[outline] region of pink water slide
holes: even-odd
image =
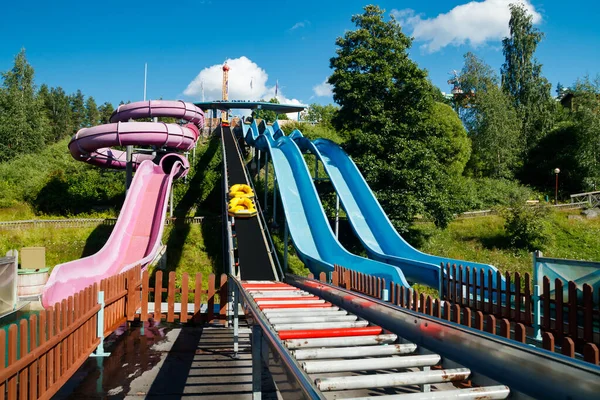
[[[127,270],[137,265],[145,266],[154,259],[160,246],[169,195],[173,180],[187,175],[189,167],[188,159],[175,152],[190,150],[195,144],[204,123],[203,111],[190,103],[164,100],[137,102],[121,106],[112,114],[110,124],[81,129],[69,142],[69,150],[76,160],[107,168],[126,168],[126,152],[111,148],[115,146],[151,146],[159,151],[157,156],[149,154],[134,154],[133,165],[136,172],[111,236],[101,250],[90,256],[55,266],[42,294],[42,305],[48,307],[105,278]],[[169,124],[160,122],[139,122],[132,119],[149,117],[172,117],[188,121],[186,125]]]

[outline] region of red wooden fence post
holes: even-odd
[[[599,352],[598,348],[595,344],[591,343],[586,343],[584,347],[584,351],[583,352],[585,361],[593,364],[598,365],[600,361]],[[1,339],[0,342],[1,344]]]
[[[552,352],[556,351],[555,350],[555,346],[554,337],[552,333],[548,332],[544,332],[543,334],[543,338],[542,342],[543,348]]]
[[[526,343],[526,330],[525,326],[521,323],[517,323],[515,327],[515,335],[514,339],[519,342],[524,343]]]
[[[189,278],[188,273],[183,273],[182,277],[181,288],[181,309],[179,319],[181,323],[186,323],[188,318],[188,302]]]
[[[569,357],[574,357],[575,355],[575,345],[573,340],[569,337],[565,337],[563,340],[562,347],[562,354]]]
[[[496,318],[492,315],[488,315],[487,318],[486,326],[486,330],[487,332],[495,335],[496,333]]]

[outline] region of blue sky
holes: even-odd
[[[200,99],[203,85],[207,99],[220,94],[220,77],[217,66],[227,59],[232,59],[231,97],[267,97],[273,93],[276,80],[283,100],[326,103],[333,101],[325,86],[318,87],[330,73],[329,60],[335,53],[335,39],[354,27],[349,19],[369,1],[323,1],[307,0],[299,2],[265,1],[258,2],[205,0],[181,2],[145,1],[143,9],[138,2],[33,1],[4,3],[0,35],[0,70],[5,71],[12,65],[14,55],[24,46],[36,73],[36,82],[62,87],[68,92],[81,91],[95,97],[98,103],[142,100],[144,63],[148,62],[148,97]],[[388,0],[376,2],[388,12],[394,12],[402,22],[405,30],[416,38],[411,54],[420,66],[427,69],[433,82],[444,91],[451,90],[446,82],[452,69],[461,69],[463,53],[473,51],[498,70],[503,60],[500,41],[508,19],[502,12],[509,0],[449,1]],[[568,86],[585,74],[600,74],[600,28],[597,24],[600,6],[596,1],[567,2],[554,0],[531,0],[526,3],[535,14],[537,25],[547,36],[536,52],[545,75],[555,86],[558,81]],[[248,93],[251,79],[254,88]]]

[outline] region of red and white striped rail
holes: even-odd
[[[285,283],[265,281],[246,281],[241,284],[245,291],[250,294],[282,341],[305,372],[314,380],[315,386],[329,398],[370,398],[375,396],[384,399],[506,399],[510,393],[509,388],[502,385],[482,387],[469,387],[464,383],[472,372],[466,368],[443,369],[440,365],[441,357],[405,341],[397,336],[307,292]]]

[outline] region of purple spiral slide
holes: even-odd
[[[141,264],[145,266],[155,257],[160,245],[169,196],[173,180],[185,176],[190,168],[187,159],[176,152],[190,150],[194,145],[204,124],[203,111],[190,103],[175,101],[152,100],[122,105],[111,115],[111,123],[94,127],[81,129],[69,142],[69,150],[76,160],[107,168],[126,168],[125,152],[111,147],[132,145],[139,146],[152,146],[170,151],[159,159],[149,154],[134,154],[133,162],[136,172],[114,228],[105,245],[96,253],[87,257],[58,265],[53,269],[42,295],[42,305],[47,308],[92,284]],[[126,122],[137,118],[171,117],[185,120],[189,123],[183,126],[158,122]]]

